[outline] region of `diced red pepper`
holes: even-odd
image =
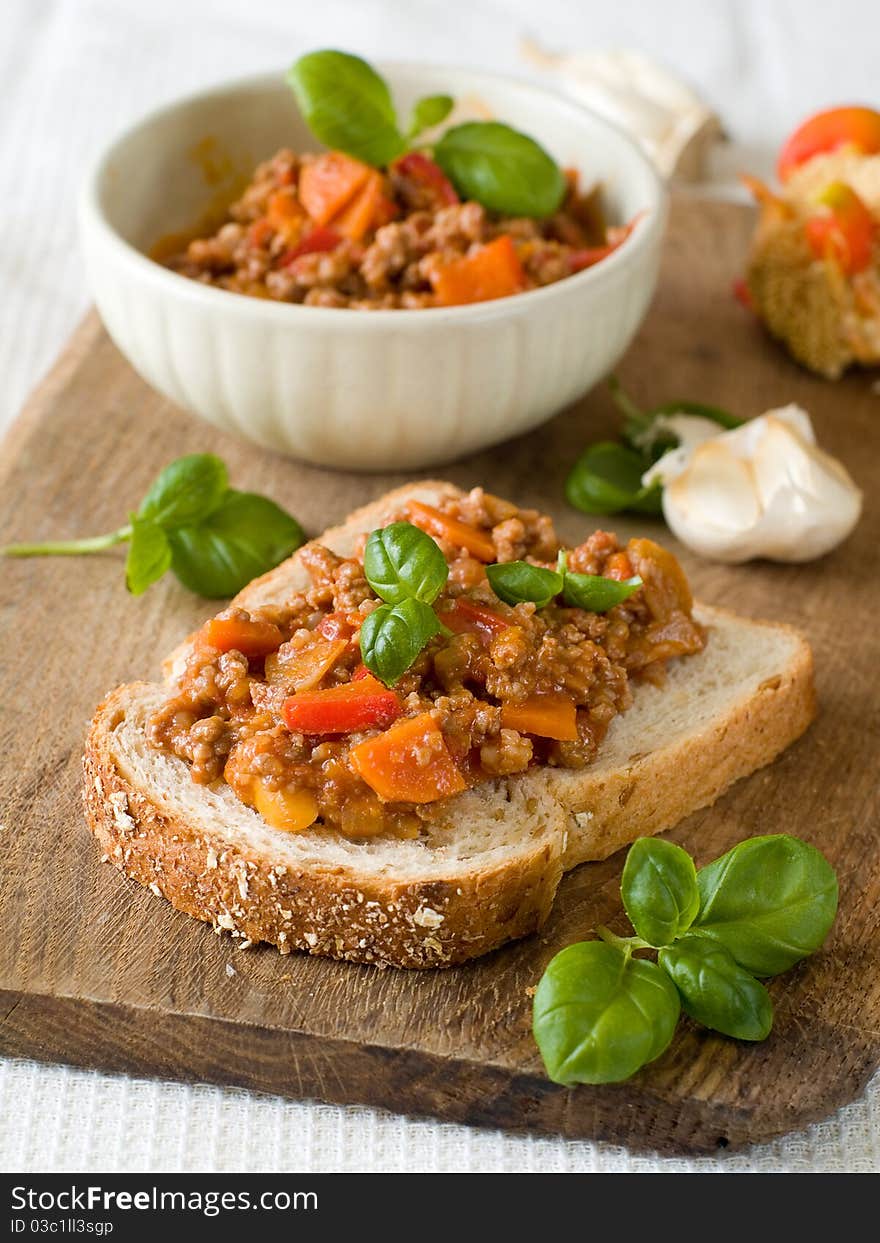
[[[343,237],[333,230],[324,226],[317,226],[295,246],[290,248],[283,253],[278,266],[285,267],[301,256],[314,253],[332,252],[340,243]]]
[[[476,633],[486,638],[491,638],[505,630],[513,623],[494,611],[463,596],[457,598],[447,610],[438,614],[440,621],[450,630],[456,633]]]
[[[387,727],[401,714],[402,706],[397,696],[370,674],[359,680],[323,690],[302,692],[289,697],[283,705],[282,714],[286,725],[293,732],[322,735],[341,734],[366,729]]]
[[[863,106],[845,106],[824,111],[810,117],[795,130],[782,147],[777,164],[777,172],[780,180],[785,183],[795,170],[818,154],[829,153],[843,146],[850,146],[865,154],[880,153],[880,112]]]
[[[272,623],[259,620],[241,620],[233,618],[213,618],[202,628],[201,637],[207,645],[222,652],[236,650],[249,658],[264,657],[277,650],[284,638],[280,629]]]
[[[593,266],[606,258],[622,245],[625,240],[629,237],[638,221],[638,216],[626,225],[609,228],[607,232],[608,241],[602,246],[591,247],[574,250],[569,257],[569,265],[572,273],[578,272]]]
[[[571,698],[563,694],[546,693],[534,695],[518,703],[505,703],[501,710],[501,723],[503,727],[538,736],[563,741],[575,741],[578,737],[576,706]]]
[[[862,271],[871,264],[878,227],[869,209],[855,191],[845,182],[834,182],[827,186],[819,196],[817,214],[808,219],[805,226],[808,243],[816,257],[834,261],[848,275]]]
[[[740,304],[745,309],[753,313],[757,313],[757,309],[745,278],[739,277],[732,282],[731,288],[734,297]]]
[[[411,151],[396,159],[390,167],[391,171],[416,183],[431,193],[439,206],[448,206],[458,204],[460,199],[452,184],[435,161],[420,152]]]

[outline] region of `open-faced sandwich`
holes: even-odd
[[[253,582],[166,661],[166,682],[120,686],[99,708],[90,731],[84,764],[87,816],[108,860],[175,906],[238,938],[360,962],[427,968],[461,962],[535,930],[547,916],[564,870],[669,827],[772,758],[804,731],[815,712],[810,650],[798,632],[696,605],[677,559],[648,538],[627,543],[599,530],[571,549],[561,546],[550,518],[475,489],[466,495],[447,483],[420,482],[387,494]]]
[[[835,380],[850,364],[880,365],[880,113],[864,107],[847,107],[818,114],[804,123],[784,145],[777,167],[782,189],[775,191],[753,178],[745,178],[760,205],[760,216],[745,281],[750,302],[773,335],[783,341],[795,359],[813,371]]]

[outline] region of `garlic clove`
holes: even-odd
[[[664,516],[673,533],[692,550],[709,559],[734,562],[748,559],[750,534],[761,515],[750,463],[732,454],[717,437],[694,448],[687,470],[665,487],[663,495]]]
[[[556,75],[566,91],[579,101],[617,124],[638,140],[663,176],[698,182],[707,175],[709,158],[714,147],[724,136],[719,118],[687,83],[660,64],[638,51],[607,49],[566,54],[551,54],[533,40],[525,39],[520,43],[523,56],[532,63]]]
[[[818,447],[809,414],[793,405],[771,411],[733,430],[671,453],[681,455],[672,463],[663,497],[664,514],[671,529],[689,548],[711,559],[734,563],[761,556],[784,562],[801,562],[824,555],[849,535],[861,515],[862,495],[842,464]],[[667,454],[656,466],[661,466],[673,455]]]
[[[763,555],[780,561],[801,562],[824,555],[849,535],[861,514],[862,496],[843,465],[801,435],[795,427],[772,416],[766,416],[764,431],[753,458],[754,478],[763,513],[760,534]]]

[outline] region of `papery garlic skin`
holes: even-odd
[[[664,482],[663,509],[668,526],[683,543],[705,558],[734,564],[761,557],[784,562],[804,562],[824,555],[844,540],[856,525],[862,509],[862,494],[840,462],[818,448],[809,415],[796,404],[773,410],[733,430],[701,439],[692,427],[689,446],[669,451],[643,476],[643,483]]]
[[[723,136],[719,118],[689,85],[662,65],[637,50],[627,49],[604,49],[555,55],[527,38],[520,43],[524,56],[534,64],[559,76],[564,88],[576,99],[614,122],[638,140],[664,177],[675,176],[686,181],[700,181],[707,176],[709,158],[713,148]]]

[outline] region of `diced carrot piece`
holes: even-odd
[[[333,230],[354,241],[359,241],[379,223],[386,223],[389,218],[387,207],[388,201],[383,192],[382,177],[378,171],[371,169],[365,183],[342,211],[332,218]]]
[[[493,562],[496,557],[495,546],[487,533],[447,515],[430,505],[417,501],[411,501],[408,506],[408,513],[412,523],[434,537],[446,540],[457,547],[464,548],[478,559],[486,563]]]
[[[634,576],[634,571],[628,554],[622,550],[610,555],[606,560],[602,572],[604,577],[614,579],[618,581],[626,581]]]
[[[299,832],[311,826],[317,818],[319,809],[316,797],[310,790],[304,789],[291,790],[287,789],[273,790],[266,787],[261,781],[256,781],[253,792],[253,807],[271,827],[289,832]]]
[[[448,748],[441,730],[429,712],[402,721],[383,733],[368,739],[351,750],[350,757],[354,769],[384,802],[429,803],[459,792],[466,788],[466,783]]]
[[[266,246],[273,236],[274,230],[269,220],[264,216],[256,220],[250,227],[248,233],[248,239],[251,245],[255,248],[260,248]]]
[[[291,245],[297,242],[300,237],[306,222],[306,216],[292,189],[283,189],[272,194],[268,201],[266,215],[267,223]]]
[[[277,650],[283,639],[282,631],[272,623],[259,620],[241,620],[233,618],[213,618],[202,628],[201,639],[209,646],[223,652],[235,650],[250,658],[264,657]]]
[[[431,276],[431,283],[439,304],[449,306],[466,304],[499,298],[520,292],[525,286],[525,276],[512,239],[509,235],[505,234],[459,258],[438,266]]]
[[[502,706],[501,715],[502,727],[542,737],[566,741],[575,741],[578,737],[575,702],[563,694],[537,694],[519,703],[507,703]]]
[[[374,172],[369,166],[339,151],[331,151],[322,154],[302,167],[299,180],[299,200],[309,215],[318,225],[324,225],[344,209]]]

